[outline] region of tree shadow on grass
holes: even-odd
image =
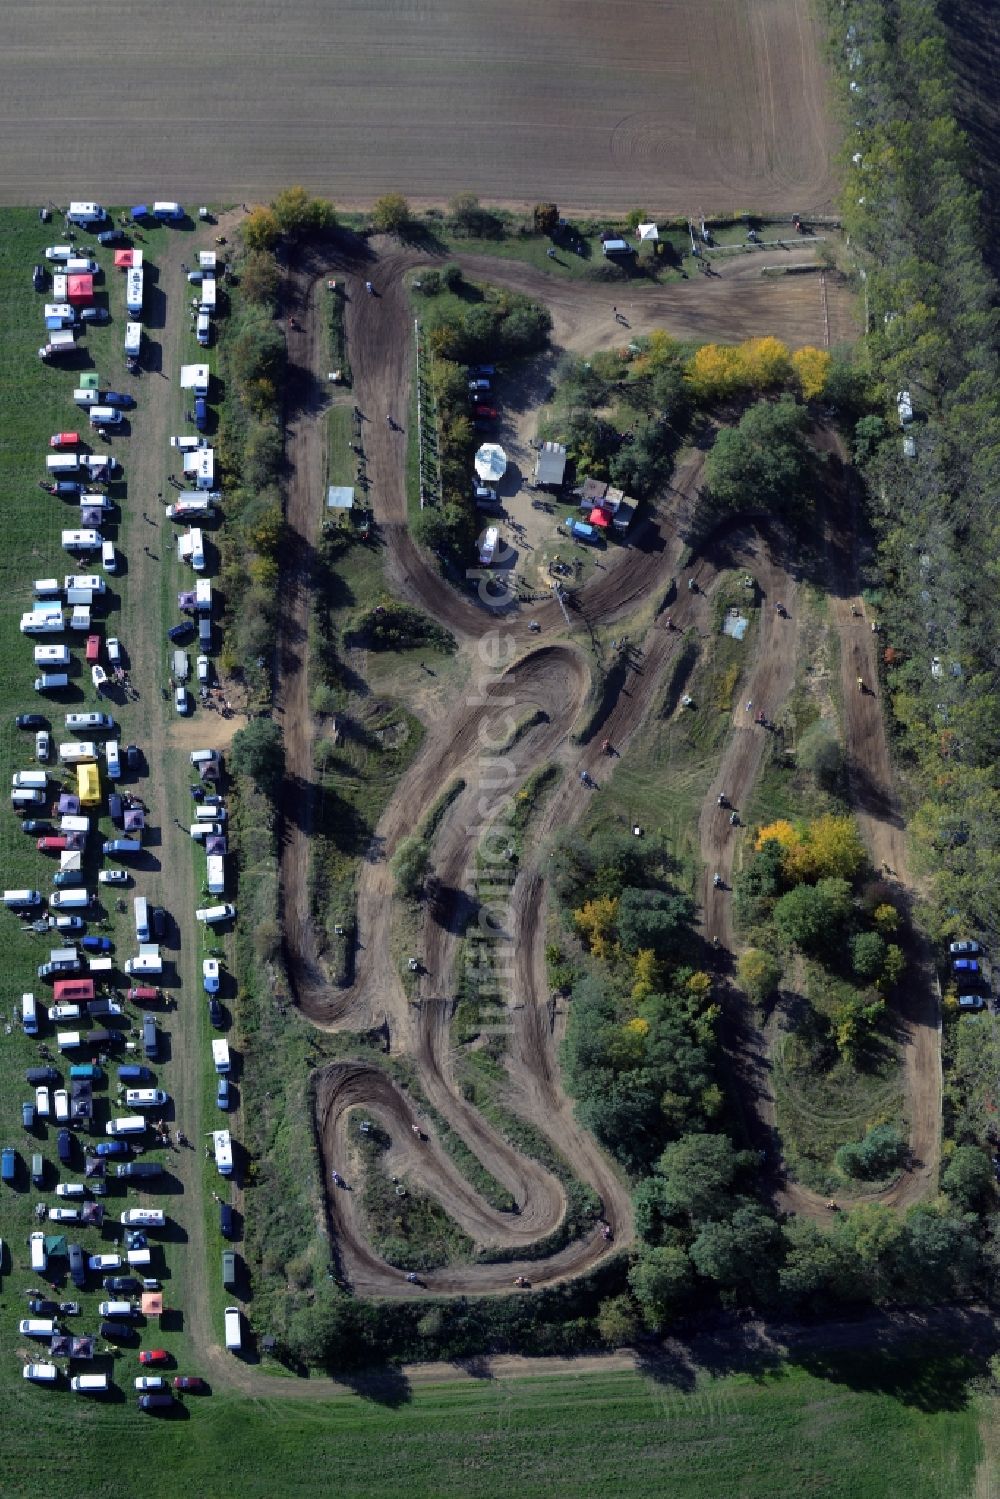
[[[815,1377],[844,1385],[855,1391],[887,1395],[927,1413],[965,1410],[970,1402],[970,1383],[986,1371],[986,1353],[940,1344],[911,1344],[904,1349],[878,1347],[876,1334],[872,1345],[860,1350],[814,1350],[794,1356],[792,1362]]]
[[[412,1385],[402,1369],[388,1366],[355,1374],[338,1374],[337,1378],[360,1398],[391,1409],[398,1409],[412,1401]]]

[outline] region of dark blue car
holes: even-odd
[[[98,1143],[94,1148],[97,1155],[106,1157],[117,1156],[127,1156],[130,1152],[130,1148],[127,1142],[123,1140],[111,1140]]]
[[[193,622],[189,621],[184,621],[168,629],[168,638],[171,642],[178,643],[190,637],[194,632],[195,627]]]
[[[133,409],[136,405],[135,398],[129,394],[110,391],[105,391],[102,396],[102,404],[126,410]]]
[[[101,936],[88,935],[82,938],[81,945],[83,949],[89,952],[105,954],[110,953],[113,949],[113,943],[111,939]]]

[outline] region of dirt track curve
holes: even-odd
[[[446,584],[409,535],[405,503],[406,434],[385,422],[406,423],[413,325],[402,273],[427,259],[392,247],[379,256],[353,246],[306,253],[290,270],[288,441],[290,547],[275,704],[286,737],[287,773],[281,869],[286,952],[298,1005],[314,1024],[328,1029],[383,1025],[392,1050],[412,1057],[426,1096],[519,1205],[517,1215],[496,1212],[475,1193],[396,1083],[370,1062],[329,1065],[316,1079],[319,1133],[325,1161],[328,1219],[345,1275],[363,1294],[412,1295],[403,1273],[372,1253],[354,1193],[330,1186],[330,1170],[350,1162],[347,1111],[360,1105],[383,1119],[392,1137],[393,1168],[428,1189],[479,1246],[515,1253],[556,1230],[566,1207],[562,1187],[542,1166],[513,1149],[462,1097],[451,1069],[449,1024],[454,1004],[456,939],[437,911],[426,915],[419,996],[408,1000],[393,952],[391,853],[459,775],[468,785],[443,819],[432,844],[433,865],[443,889],[467,890],[479,837],[500,808],[500,793],[473,813],[483,730],[496,738],[502,699],[514,701],[517,716],[538,705],[547,716],[512,749],[510,792],[538,765],[558,760],[567,773],[546,806],[536,840],[576,819],[615,766],[599,747],[606,735],[621,754],[645,719],[688,623],[708,627],[711,589],[720,570],[738,565],[753,571],[766,597],[746,691],[774,717],[793,682],[796,586],[773,539],[749,528],[718,538],[693,564],[698,592],[683,590],[671,608],[677,631],[655,620],[632,659],[624,687],[589,743],[576,747],[568,736],[589,688],[589,662],[570,640],[557,602],[531,605],[538,632],[513,608],[500,621],[516,646],[514,662],[480,701],[458,702],[446,719],[431,726],[420,752],[387,807],[358,880],[358,965],[350,988],[332,986],[319,961],[309,911],[308,872],[312,759],[306,654],[312,548],[320,525],[325,462],[324,275],[347,279],[347,329],[356,401],[366,417],[363,448],[391,586],[449,628],[465,653],[499,622],[494,614]],[[529,858],[513,884],[501,945],[507,944],[509,1106],[543,1132],[578,1175],[600,1195],[611,1243],[596,1229],[549,1257],[451,1266],[423,1277],[440,1294],[500,1291],[521,1273],[536,1287],[580,1273],[629,1242],[633,1232],[629,1193],[603,1151],[577,1123],[558,1079],[556,1018],[548,994],[544,957],[545,880]],[[719,774],[701,817],[705,931],[733,949],[728,891],[711,887],[716,869],[728,884],[733,844],[715,813],[719,788],[739,806],[753,786],[767,738],[739,705]],[[856,701],[845,689],[847,748],[856,786],[865,783],[858,814],[874,857],[907,877],[884,728],[876,696]],[[632,545],[580,592],[579,613],[583,621],[609,622],[664,594],[683,547],[672,520],[660,513],[637,530]],[[622,338],[607,316],[605,288],[559,282],[515,263],[497,260],[488,264],[489,279],[531,292],[551,305],[556,345],[585,347]],[[918,1169],[893,1189],[898,1202],[923,1191],[936,1147],[924,1124],[937,1118],[937,1036],[933,996],[908,1020],[905,1049]],[[631,319],[633,331],[662,324],[703,337],[732,335],[732,315],[713,299],[717,287],[659,289]],[[751,1132],[763,1137],[773,1123],[765,1047],[738,992],[727,986],[730,1034],[750,1042],[738,1060]],[[867,681],[875,683],[872,635],[854,628],[847,558],[831,571],[846,672],[860,651]],[[677,469],[673,493],[680,503],[697,491],[703,457],[695,451]],[[819,1211],[814,1195],[785,1183],[781,1200],[796,1211]],[[776,332],[765,300],[745,332]],[[579,772],[589,772],[596,789],[584,793]],[[364,294],[367,278],[377,281],[378,298]],[[770,607],[777,598],[788,606],[787,619]],[[783,283],[755,283],[760,292]]]

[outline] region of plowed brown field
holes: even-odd
[[[5,6],[0,68],[0,201],[94,197],[115,203],[167,197],[199,201],[268,198],[295,181],[349,206],[393,189],[438,203],[465,189],[500,203],[556,199],[562,207],[693,213],[746,209],[820,211],[832,202],[831,135],[817,21],[811,0],[509,0],[440,0],[419,6],[403,0],[366,5],[337,0],[219,0],[207,7],[184,1],[133,0],[127,7],[39,0]]]

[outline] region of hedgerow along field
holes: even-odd
[[[180,1420],[160,1421],[140,1416],[131,1402],[101,1407],[71,1396],[20,1388],[4,1401],[7,1417],[0,1471],[5,1499],[38,1499],[38,1465],[56,1450],[72,1451],[73,1490],[89,1499],[114,1499],[154,1477],[162,1498],[236,1491],[248,1499],[306,1499],[325,1481],[342,1499],[488,1499],[513,1489],[525,1499],[577,1499],[581,1492],[680,1499],[773,1499],[777,1495],[807,1494],[836,1499],[957,1499],[968,1494],[979,1456],[978,1406],[964,1395],[965,1360],[925,1350],[918,1363],[880,1356],[831,1361],[820,1378],[797,1367],[693,1381],[677,1366],[657,1378],[626,1372],[470,1380],[411,1387],[402,1373],[335,1399],[245,1400],[227,1392],[189,1398]]]
[[[684,213],[777,209],[813,213],[833,205],[832,135],[820,33],[811,0],[711,0],[700,6],[637,0],[625,12],[600,0],[581,0],[570,11],[514,0],[500,7],[475,2],[415,7],[402,0],[375,7],[313,0],[278,6],[259,0],[218,0],[209,14],[189,0],[167,6],[145,6],[115,29],[120,57],[156,58],[155,80],[124,86],[93,93],[93,78],[107,73],[109,37],[100,26],[66,26],[65,7],[50,0],[7,8],[0,82],[6,103],[0,198],[11,203],[32,202],[38,195],[134,202],[164,193],[189,200],[269,198],[293,181],[349,207],[391,190],[439,203],[466,189],[492,201],[557,200],[564,208]]]

